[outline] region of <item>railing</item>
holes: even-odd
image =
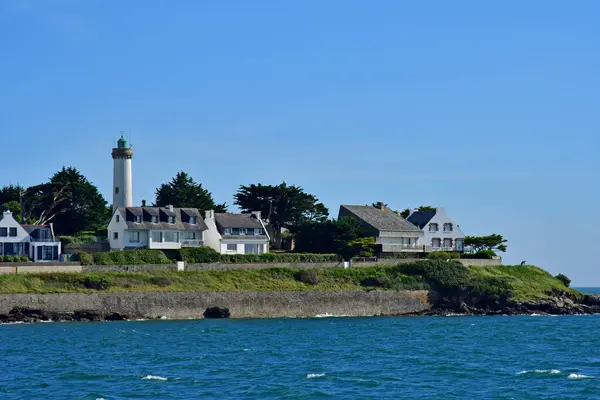
[[[181,242],[181,246],[184,247],[198,247],[203,245],[203,241],[201,240],[194,240],[182,239]]]
[[[30,242],[33,243],[41,242],[44,243],[58,243],[59,241],[59,240],[51,238],[31,238]]]

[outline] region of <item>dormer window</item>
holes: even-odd
[[[429,224],[429,231],[432,232],[436,232],[440,229],[439,228],[437,223],[433,223]]]
[[[158,217],[156,216],[152,216],[151,219],[151,223],[155,224],[158,223]]]
[[[232,233],[232,229],[230,228],[225,228],[224,230],[224,234],[227,235],[231,235]]]
[[[142,216],[135,216],[135,222],[137,223],[141,223],[142,221]]]
[[[168,219],[168,223],[173,224],[175,223],[175,217],[173,216],[169,216]]]
[[[190,216],[189,219],[189,223],[192,224],[196,224],[196,216]]]
[[[247,229],[245,228],[240,228],[239,233],[241,235],[246,235],[247,231]]]
[[[449,232],[453,231],[453,224],[451,223],[444,223],[443,228],[443,229],[445,232]]]

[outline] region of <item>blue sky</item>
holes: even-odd
[[[212,192],[216,200],[230,203],[239,184],[289,182],[317,195],[336,216],[339,204],[366,204],[381,200],[398,209],[426,204],[444,207],[468,235],[503,234],[509,241],[506,263],[526,261],[572,277],[575,285],[600,285],[596,247],[599,218],[600,130],[597,114],[600,107],[600,26],[598,1],[509,1],[493,3],[477,1],[259,1],[156,1],[0,0],[0,131],[2,148],[0,185],[18,182],[26,186],[44,181],[64,164],[77,167],[111,200],[112,171],[111,148],[122,130],[134,146],[134,200],[153,199],[154,189],[183,169]]]

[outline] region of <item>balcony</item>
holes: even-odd
[[[203,245],[203,241],[201,240],[182,239],[181,242],[181,247],[198,247]]]

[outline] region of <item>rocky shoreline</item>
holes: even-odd
[[[463,301],[459,303],[442,298],[438,298],[431,302],[429,308],[419,311],[409,311],[401,313],[354,314],[353,316],[447,316],[452,315],[475,316],[514,315],[575,315],[600,314],[600,295],[578,295],[568,292],[559,292],[547,299],[525,302],[489,300],[476,306]],[[147,319],[160,319],[165,317],[144,315],[140,312],[126,313],[113,311],[114,307],[102,309],[111,311],[102,311],[95,309],[80,309],[69,312],[59,312],[43,310],[39,308],[15,306],[8,313],[0,314],[0,323],[27,323],[57,321],[91,322],[117,321]],[[229,318],[233,316],[228,307],[211,306],[204,309],[203,313],[199,312],[192,318]],[[245,318],[262,318],[270,316],[259,314],[242,317]],[[182,319],[175,316],[169,316],[173,319]]]
[[[580,297],[568,292],[559,292],[553,297],[546,299],[534,301],[522,302],[511,301],[504,303],[495,301],[483,306],[476,306],[470,305],[464,302],[457,304],[441,301],[429,310],[422,311],[410,314],[417,316],[444,316],[453,315],[476,316],[485,316],[504,315],[508,316],[525,315],[585,315],[600,314],[600,295],[593,295],[587,294]]]

